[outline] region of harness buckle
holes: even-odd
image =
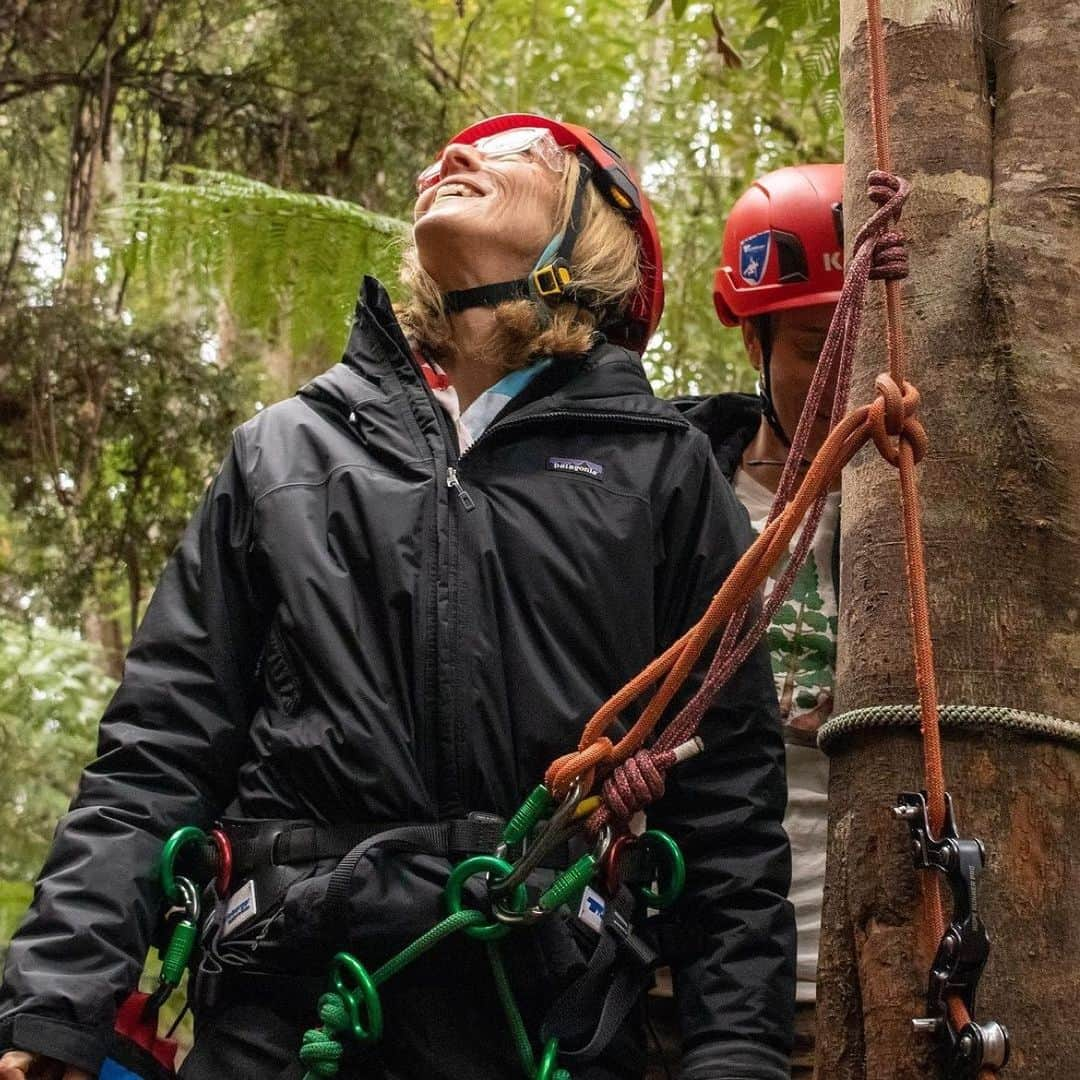
[[[985,847],[979,839],[961,839],[956,826],[951,795],[945,793],[945,816],[940,837],[933,835],[925,792],[901,792],[893,814],[906,821],[910,829],[912,862],[916,869],[936,871],[944,876],[952,894],[952,909],[949,924],[944,931],[931,967],[926,998],[927,1016],[913,1021],[915,1029],[938,1035],[943,1041],[946,1054],[946,1077],[950,1080],[974,1079],[981,1068],[1002,1068],[1010,1055],[1007,1028],[993,1020],[980,1024],[974,1021],[976,991],[989,954],[990,943],[986,928],[979,915],[977,881],[985,866]],[[966,1008],[972,1020],[957,1031],[950,1015],[948,1000],[957,997]]]

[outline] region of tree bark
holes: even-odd
[[[915,185],[903,217],[913,269],[904,291],[911,379],[920,389],[932,449],[919,468],[941,702],[1012,706],[1080,722],[1080,423],[1080,244],[1080,105],[1080,0],[884,0],[895,168]],[[984,840],[988,858],[978,895],[993,947],[977,1000],[977,1016],[1005,1023],[1013,1039],[1008,1077],[1039,1079],[1080,1075],[1080,1033],[1073,1019],[1080,990],[1080,839],[1073,824],[1080,806],[1080,747],[993,731],[944,734],[945,771],[962,835]],[[909,854],[907,829],[888,812],[897,792],[924,786],[917,732],[877,729],[852,737],[834,749],[830,788],[829,856],[819,980],[819,1066],[822,1080],[912,1080],[941,1075],[932,1040],[911,1030],[911,1018],[922,1015],[933,943],[918,943],[918,885]],[[916,701],[895,473],[870,447],[845,472],[837,710]],[[867,86],[865,0],[841,0],[849,237],[868,214],[864,177],[873,166]],[[853,401],[871,400],[874,374],[886,368],[880,290],[875,288],[860,347]]]

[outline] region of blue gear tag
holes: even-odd
[[[606,910],[607,900],[599,893],[590,887],[587,887],[582,895],[578,913],[579,920],[591,929],[598,933],[602,932],[604,914]]]
[[[103,1063],[98,1074],[99,1080],[142,1080],[144,1079],[118,1063],[111,1058],[107,1058]]]

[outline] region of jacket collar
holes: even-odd
[[[758,430],[762,414],[761,400],[757,395],[741,393],[727,393],[704,397],[676,399],[673,403],[693,425],[704,431],[709,437],[715,457],[724,475],[731,481],[741,462],[743,452]]]
[[[557,410],[625,415],[629,419],[642,416],[657,417],[689,426],[669,405],[654,396],[638,354],[608,342],[601,336],[587,355],[554,362],[511,402],[506,411],[534,414]],[[422,377],[395,314],[388,294],[376,279],[367,275],[361,284],[349,337],[341,363],[311,381],[299,391],[305,395],[323,397],[350,409],[356,397],[356,375],[369,383],[381,384],[390,367],[404,382],[420,384]]]

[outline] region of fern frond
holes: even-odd
[[[223,299],[241,330],[255,331],[273,342],[287,326],[289,346],[298,354],[327,342],[338,343],[353,303],[358,282],[368,272],[390,281],[396,278],[399,253],[410,229],[407,223],[330,196],[286,191],[253,179],[224,172],[186,168],[189,182],[146,182],[133,189],[110,214],[128,240],[114,253],[150,294],[166,304],[172,295],[192,291],[209,306]]]

